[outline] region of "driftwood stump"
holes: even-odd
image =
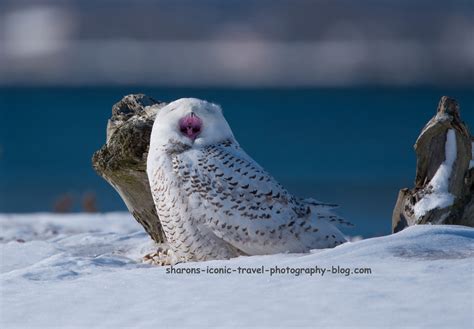
[[[474,175],[472,147],[474,140],[460,116],[458,103],[451,98],[443,97],[440,102],[436,116],[431,119],[422,131],[415,145],[417,164],[415,188],[401,190],[393,213],[392,224],[393,231],[397,232],[410,225],[431,223],[436,224],[460,224],[474,227]],[[146,161],[150,140],[150,135],[157,111],[166,104],[141,94],[127,96],[112,107],[112,116],[108,123],[106,144],[93,155],[93,167],[119,194],[134,217],[145,229],[152,239],[158,243],[166,242],[165,237],[153,201],[146,172]],[[433,207],[420,215],[415,211],[425,197],[441,192],[431,184],[442,166],[446,167],[447,155],[448,134],[455,141],[456,149],[455,160],[449,164],[451,169],[446,185],[446,191],[440,191],[453,200],[448,206]]]
[[[157,111],[167,104],[155,100],[145,95],[140,94],[127,96],[112,107],[112,116],[108,123],[106,144],[92,156],[93,166],[97,173],[105,179],[119,194],[134,217],[144,228],[154,241],[158,243],[165,242],[165,237],[153,202],[146,170],[146,162],[150,141],[150,136]]]
[[[401,189],[392,217],[392,232],[402,231],[405,227],[417,224],[454,224],[474,227],[474,168],[472,168],[472,146],[473,139],[468,130],[467,126],[462,122],[458,103],[453,99],[443,96],[439,104],[436,116],[431,119],[423,129],[415,145],[417,160],[415,187],[411,189]]]

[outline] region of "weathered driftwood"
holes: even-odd
[[[415,149],[417,157],[417,164],[415,185],[414,189],[401,189],[393,214],[392,225],[393,232],[402,231],[405,227],[417,224],[454,224],[470,226],[474,226],[474,168],[470,168],[472,157],[472,138],[466,126],[461,120],[458,103],[453,99],[443,96],[439,104],[436,116],[431,119],[422,131],[415,145]],[[455,132],[456,156],[448,182],[448,191],[453,197],[453,204],[445,207],[436,207],[421,215],[415,212],[416,205],[424,198],[437,191],[430,183],[440,167],[447,160],[446,147],[448,132],[451,128]]]
[[[456,224],[474,226],[474,168],[470,168],[472,156],[472,138],[466,126],[461,120],[457,101],[444,96],[440,102],[436,116],[430,120],[421,133],[415,145],[418,163],[414,188],[401,190],[394,210],[392,222],[394,233],[414,224]],[[107,125],[107,143],[93,155],[93,165],[96,171],[115,188],[132,214],[154,240],[159,243],[166,242],[152,198],[146,171],[146,161],[152,128],[157,111],[166,104],[143,95],[128,95],[112,107],[112,116]],[[421,199],[433,192],[430,182],[446,158],[445,152],[447,139],[447,133],[451,128],[455,131],[457,151],[456,157],[449,180],[449,192],[455,199],[450,207],[432,209],[419,218],[415,215],[414,208]]]
[[[124,201],[128,209],[139,223],[143,226],[148,234],[158,243],[165,242],[165,238],[152,198],[146,171],[146,160],[148,152],[151,131],[157,111],[166,104],[140,94],[127,96],[112,107],[112,116],[108,123],[106,144],[98,151],[94,155],[92,160],[94,169],[109,183],[114,187]]]

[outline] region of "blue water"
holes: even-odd
[[[389,233],[392,211],[399,189],[412,186],[415,173],[415,159],[413,145],[422,127],[434,114],[440,97],[445,94],[454,97],[461,103],[462,117],[469,125],[474,125],[474,91],[469,89],[395,88],[307,89],[197,89],[121,87],[99,88],[0,88],[0,212],[19,212],[50,211],[58,198],[67,193],[75,197],[75,210],[80,210],[80,199],[85,192],[95,193],[100,211],[125,210],[124,205],[113,189],[94,173],[91,167],[91,155],[105,142],[105,127],[111,112],[111,106],[126,94],[143,92],[160,100],[168,101],[183,97],[198,97],[222,104],[225,114],[237,138],[246,151],[296,195],[314,197],[323,201],[340,203],[341,207],[338,211],[358,226],[348,233],[369,236]]]

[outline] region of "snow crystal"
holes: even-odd
[[[442,209],[452,205],[454,201],[454,196],[449,191],[449,182],[455,160],[457,156],[457,152],[456,135],[454,130],[450,129],[447,133],[445,148],[446,159],[440,166],[428,186],[432,188],[431,193],[424,196],[414,207],[415,216],[419,219],[427,213],[427,212],[437,208]]]

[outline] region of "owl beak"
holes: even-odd
[[[202,131],[202,120],[193,112],[192,112],[179,120],[179,128],[181,133],[185,136],[194,141]]]

